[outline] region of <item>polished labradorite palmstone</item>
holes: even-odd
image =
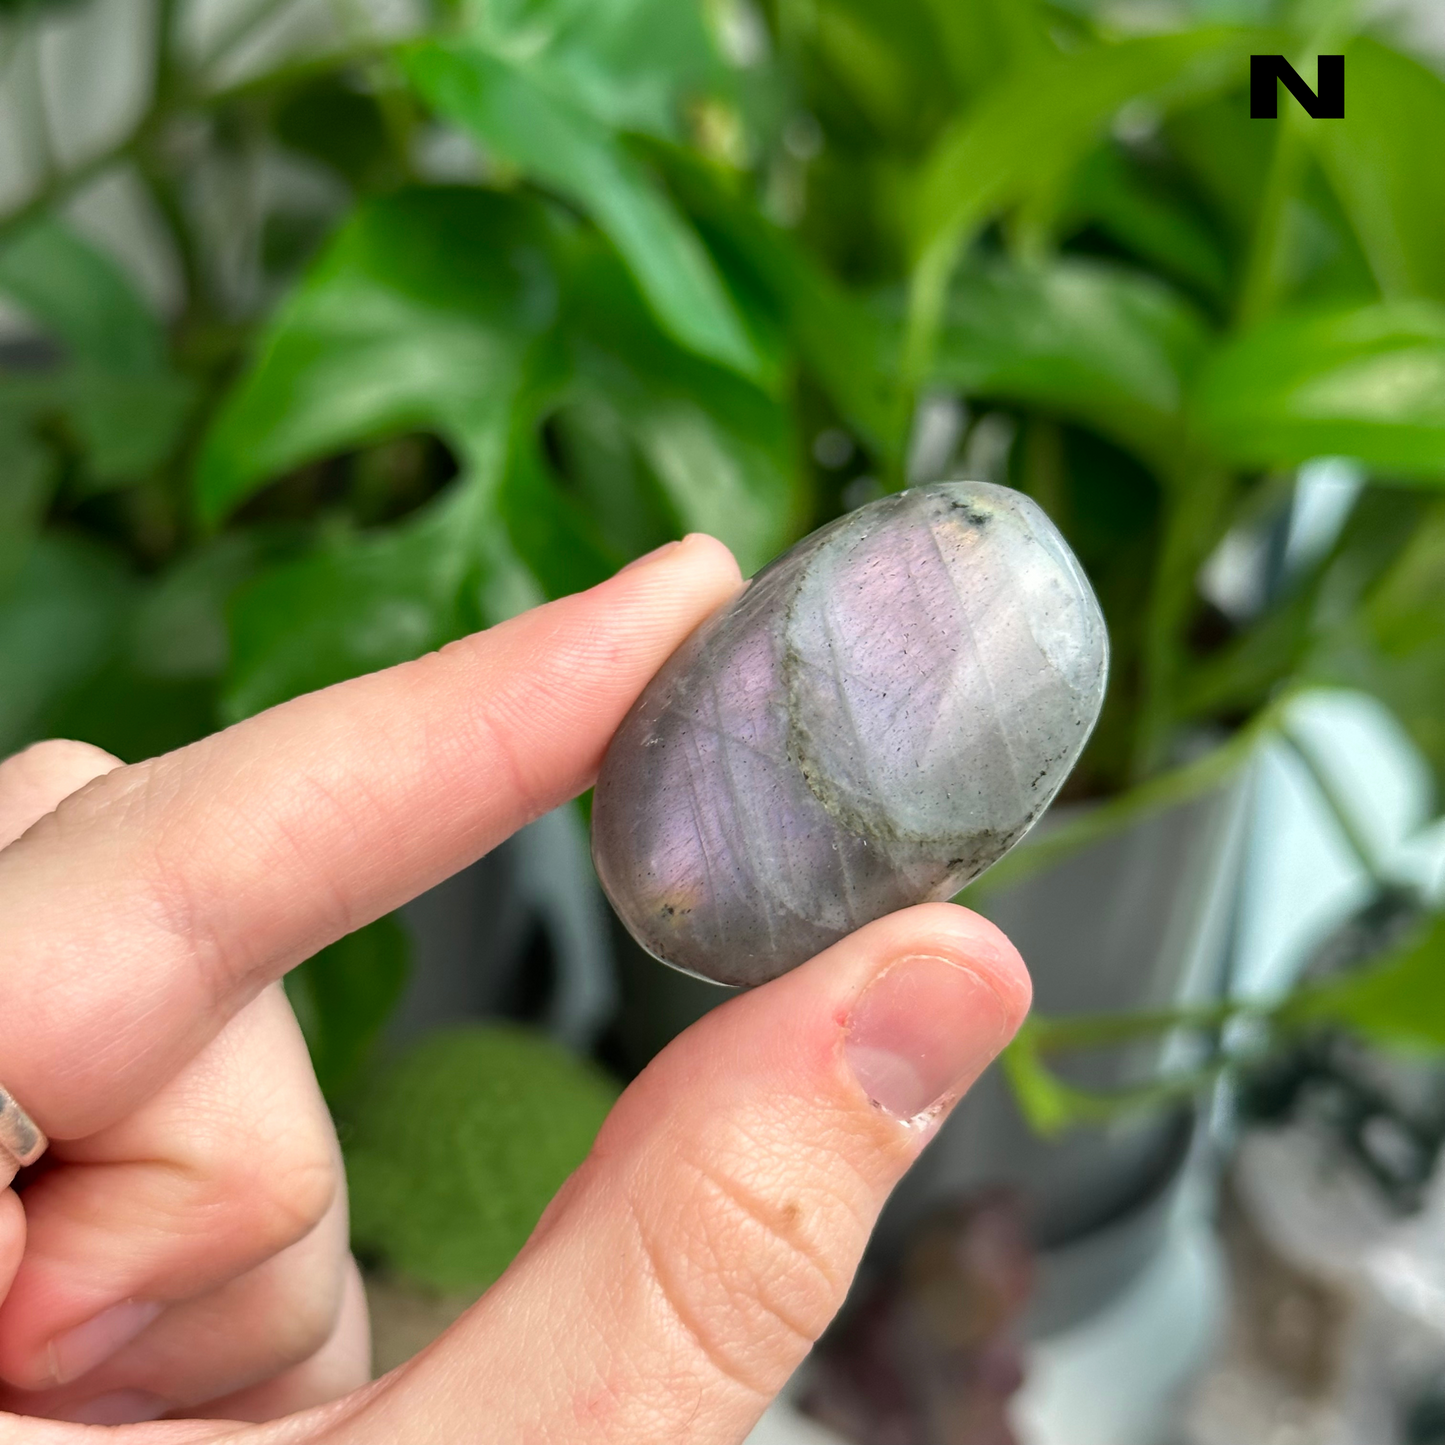
[[[885,497],[817,531],[758,573],[745,589],[698,628],[664,665],[620,726],[603,761],[593,806],[593,856],[605,890],[630,932],[648,953],[680,969],[723,984],[756,985],[789,970],[864,923],[904,906],[950,896],[1014,845],[1040,816],[1076,761],[1103,703],[1108,652],[1105,623],[1089,583],[1058,531],[1034,502],[1007,487],[949,481]]]

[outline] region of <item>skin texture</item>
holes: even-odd
[[[77,1420],[123,1425],[112,1437],[128,1445],[234,1440],[253,1442],[739,1442],[839,1306],[878,1208],[948,1106],[1012,1034],[1028,1007],[1028,980],[1015,951],[987,922],[939,903],[882,918],[772,985],[733,999],[674,1042],[622,1096],[587,1161],[564,1187],[513,1267],[461,1321],[407,1366],[368,1384],[365,1306],[346,1247],[344,1191],[335,1139],[277,980],[298,961],[468,864],[520,826],[589,785],[615,726],[670,651],[739,584],[726,549],[698,536],[601,584],[406,665],[296,700],[174,754],[127,768],[81,743],[45,743],[0,765],[0,1077],[54,1141],[20,1195],[0,1192],[0,1442],[72,1445],[98,1438]]]

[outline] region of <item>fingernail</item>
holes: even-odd
[[[146,1301],[125,1301],[110,1308],[53,1340],[49,1347],[50,1372],[54,1384],[66,1384],[82,1376],[111,1356],[148,1326],[163,1310],[162,1304]]]
[[[85,1403],[60,1412],[53,1417],[67,1422],[91,1425],[120,1425],[157,1420],[171,1408],[171,1403],[149,1392],[137,1390],[121,1390],[101,1395]]]
[[[649,564],[681,546],[681,541],[672,540],[631,561],[619,569],[618,575],[642,566]]]
[[[913,956],[898,961],[873,980],[855,1004],[847,1028],[844,1053],[858,1082],[873,1105],[904,1122],[931,1115],[941,1104],[972,1083],[1007,1041],[1011,1020],[998,991],[971,969],[938,956]]]

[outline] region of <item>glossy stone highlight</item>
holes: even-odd
[[[650,683],[615,735],[601,768],[593,806],[593,856],[605,890],[632,935],[655,958],[718,983],[755,985],[787,971],[868,921],[911,904],[949,897],[1011,848],[1040,816],[1077,759],[1101,707],[1107,672],[1107,632],[1096,599],[1074,556],[1045,514],[1023,494],[985,483],[947,482],[888,496],[819,530],[758,573],[747,588],[694,632]]]

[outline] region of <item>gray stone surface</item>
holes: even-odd
[[[1071,769],[1099,713],[1107,673],[1107,632],[1089,584],[1057,530],[1030,498],[990,483],[946,482],[885,497],[816,532],[760,572],[746,590],[701,626],[665,664],[624,721],[604,758],[593,809],[593,854],[602,884],[638,943],[663,962],[720,983],[754,985],[783,973],[873,918],[921,901],[949,897],[1013,846],[1039,817]]]

